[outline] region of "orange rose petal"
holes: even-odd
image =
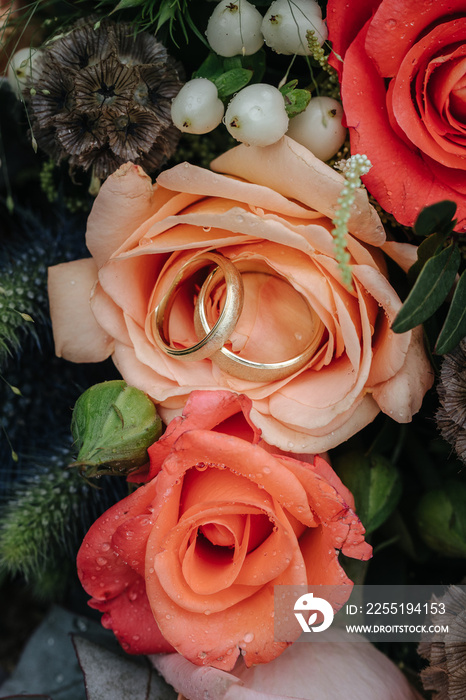
[[[405,243],[402,243],[394,241],[387,241],[383,247],[383,251],[400,266],[406,274],[410,268],[417,260],[417,246]]]
[[[95,317],[99,319],[99,324],[108,335],[118,341],[129,345],[131,342],[121,309],[115,303],[109,295],[104,292],[98,281],[92,293],[91,304],[91,308]]]
[[[159,222],[169,218],[181,211],[199,199],[199,196],[183,193],[174,193],[161,187],[156,185],[155,192],[157,200],[156,204],[157,208],[154,207],[154,213],[141,223],[121,244],[112,254],[112,257],[116,257],[134,248],[138,248],[144,244],[139,241],[151,240],[151,228]]]
[[[128,232],[133,231],[149,217],[158,206],[157,196],[154,192],[150,177],[138,166],[131,163],[124,164],[104,182],[96,199],[88,219],[86,238],[87,246],[100,268],[110,257],[113,252],[128,238]]]
[[[377,336],[373,344],[373,358],[370,372],[367,382],[368,386],[372,386],[393,377],[399,370],[403,366],[411,337],[409,332],[402,334],[396,334],[389,328],[401,307],[401,302],[397,294],[387,280],[368,267],[361,266],[354,268],[353,274],[360,280],[362,285],[382,307],[385,313],[385,318],[381,321]]]
[[[236,540],[233,548],[217,548],[206,538],[200,538],[197,532],[193,532],[192,540],[183,557],[182,566],[182,572],[186,582],[193,592],[200,595],[210,595],[218,593],[233,585],[242,566],[247,553],[251,524],[250,515],[241,515],[244,525],[241,541]],[[222,519],[216,518],[210,519],[208,525],[222,525],[228,527],[227,515]],[[239,517],[234,513],[233,518]]]
[[[124,561],[117,554],[112,547],[111,540],[116,528],[144,512],[150,513],[150,509],[155,496],[155,482],[151,482],[113,506],[94,522],[85,537],[77,557],[78,574],[85,590],[97,600],[106,600],[120,594],[130,583],[138,578],[138,574]]]
[[[192,532],[206,522],[214,521],[217,516],[241,513],[244,517],[248,514],[260,514],[261,510],[253,506],[236,504],[217,504],[213,507],[200,507],[199,512],[181,520],[167,532],[164,527],[162,532],[154,528],[149,536],[146,554],[146,583],[150,601],[155,601],[151,591],[160,584],[171,599],[182,609],[202,614],[207,609],[216,612],[225,610],[251,594],[259,587],[251,583],[241,585],[234,583],[218,590],[199,593],[193,590],[184,576],[180,555]],[[236,564],[222,561],[216,574],[215,589],[224,574],[226,581],[236,577]],[[204,589],[209,583],[203,579],[198,578],[198,587]],[[194,572],[189,572],[188,578],[193,579],[197,573],[200,577],[200,567]],[[160,519],[165,518],[165,511],[162,507]],[[190,556],[187,564],[188,568],[192,561]]]
[[[250,414],[251,418],[261,431],[264,438],[270,445],[274,445],[284,450],[292,450],[296,453],[321,453],[333,448],[342,443],[368,425],[380,411],[378,404],[370,396],[366,395],[349,414],[339,418],[344,418],[340,425],[329,426],[329,430],[320,435],[307,434],[302,431],[287,425],[270,415],[252,408]]]
[[[130,585],[126,589],[122,594],[112,601],[90,601],[89,605],[104,613],[101,624],[106,628],[112,630],[125,651],[132,654],[164,653],[174,651],[173,647],[164,639],[153,616],[145,589],[144,579],[139,577]]]
[[[434,384],[434,373],[425,353],[422,327],[417,327],[411,331],[411,339],[406,354],[404,363],[396,375],[381,385],[374,387],[372,394],[383,412],[391,416],[399,422],[403,423],[411,421],[414,414],[419,411],[426,391]]]
[[[103,290],[110,296],[118,307],[143,327],[146,320],[148,301],[162,266],[162,260],[148,256],[138,256],[133,258],[121,260],[112,260],[99,271],[99,280]]]
[[[157,182],[168,189],[179,190],[191,193],[230,199],[247,204],[255,209],[261,208],[273,211],[289,216],[308,218],[315,218],[315,208],[311,211],[297,202],[295,197],[284,196],[277,190],[256,182],[252,183],[225,177],[199,167],[184,163],[162,172],[157,178]]]
[[[233,667],[242,648],[246,664],[264,663],[276,657],[288,644],[273,642],[273,611],[274,601],[272,585],[261,587],[257,592],[234,605],[217,613],[206,605],[203,615],[184,609],[181,615],[179,605],[170,599],[156,577],[148,575],[146,585],[153,612],[165,637],[179,652],[195,663],[209,665],[229,670]],[[277,585],[302,585],[306,583],[302,557],[296,542],[296,547],[290,554],[291,559],[288,568],[272,582]]]
[[[297,200],[333,219],[336,213],[337,200],[344,185],[344,177],[318,159],[307,149],[286,136],[272,146],[260,147],[240,145],[226,152],[211,163],[212,169],[264,185],[291,199]],[[385,240],[385,232],[375,209],[369,204],[366,191],[359,189],[356,193],[356,198],[348,224],[349,231],[358,238],[373,245],[381,245]],[[309,187],[309,181],[313,182],[313,187]],[[283,173],[287,173],[288,177],[283,177]]]
[[[298,480],[290,478],[289,471],[282,468],[275,458],[264,451],[261,447],[247,443],[237,438],[202,430],[185,433],[177,440],[170,455],[164,465],[171,477],[163,477],[167,482],[180,476],[188,469],[198,463],[204,463],[208,454],[208,461],[213,464],[225,465],[235,473],[264,488],[261,499],[264,505],[265,493],[278,499],[283,507],[287,509],[302,522],[313,522],[312,514],[306,506],[307,500],[305,492]],[[253,492],[249,492],[251,498]]]
[[[111,538],[112,549],[118,554],[118,556],[141,576],[144,577],[145,571],[145,557],[147,542],[150,532],[154,525],[150,512],[128,519],[118,527],[116,529]]]
[[[92,257],[80,260],[60,264],[49,268],[48,275],[48,291],[56,355],[73,362],[98,362],[107,358],[113,351],[114,341],[97,322],[91,310],[89,302],[93,288],[97,280],[97,267]]]

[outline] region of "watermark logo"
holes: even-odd
[[[334,612],[330,603],[326,600],[316,596],[312,593],[307,593],[300,596],[294,605],[295,616],[304,632],[321,632],[329,628],[333,621],[334,617]],[[323,621],[319,624],[314,626],[318,618],[318,613],[322,613]],[[307,622],[302,612],[310,613]]]

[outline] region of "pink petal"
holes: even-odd
[[[125,241],[132,232],[150,216],[157,207],[157,197],[154,198],[153,188],[150,177],[139,167],[127,162],[108,178],[103,184],[89,216],[86,237],[86,243],[98,266],[102,266],[116,249]]]
[[[93,258],[89,258],[61,264],[49,268],[48,281],[48,289],[56,355],[77,363],[102,361],[112,353],[114,343],[112,338],[98,324],[91,310],[90,301],[91,294],[97,279],[97,268]]]
[[[259,147],[240,145],[228,151],[213,161],[210,165],[214,170],[245,179],[268,187],[291,199],[296,199],[331,219],[336,215],[337,201],[344,184],[344,177],[318,159],[304,147],[286,136],[275,144],[267,147]],[[359,239],[376,246],[382,245],[385,239],[385,233],[377,213],[369,203],[366,192],[360,188],[356,194],[356,198],[348,226],[350,232]]]

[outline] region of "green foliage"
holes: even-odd
[[[461,256],[457,246],[453,241],[448,247],[443,249],[428,260],[418,277],[416,282],[398,314],[392,326],[393,332],[400,333],[408,331],[427,320],[440,306],[445,300],[452,286],[461,261]]]
[[[427,237],[437,232],[441,232],[447,235],[451,234],[457,221],[453,218],[456,212],[457,206],[455,202],[449,200],[445,200],[424,208],[420,213],[417,218],[413,228],[415,234],[422,237]]]
[[[422,538],[430,548],[444,556],[466,558],[466,484],[456,480],[447,482],[443,489],[437,489],[424,494],[417,508],[416,517],[419,533]]]
[[[13,496],[3,509],[0,521],[0,573],[21,574],[30,580],[49,568],[47,564],[54,560],[58,553],[69,553],[78,538],[78,524],[83,500],[90,488],[77,473],[66,468],[72,456],[71,449],[62,445],[55,447],[49,458],[49,465],[38,473],[16,486]]]
[[[36,335],[35,323],[44,321],[47,316],[47,298],[45,286],[46,268],[42,256],[35,245],[29,252],[23,251],[15,255],[13,251],[11,256],[4,254],[0,264],[0,367],[5,364],[7,357],[14,351],[18,350],[24,337],[28,335]]]
[[[223,100],[241,89],[251,82],[259,82],[262,77],[265,70],[265,53],[262,49],[256,53],[250,56],[236,56],[225,58],[220,56],[214,52],[210,52],[198,69],[192,75],[193,78],[205,78],[210,80],[216,85],[219,98]]]
[[[350,489],[355,499],[356,512],[366,529],[367,533],[373,532],[383,524],[396,508],[402,492],[402,485],[400,475],[396,467],[387,459],[381,455],[373,453],[369,456],[355,451],[340,455],[335,465],[336,470],[345,485]]]
[[[437,339],[435,347],[436,353],[441,354],[447,353],[454,349],[466,335],[466,271],[463,271],[457,285],[443,326]]]
[[[408,272],[408,279],[413,286],[392,326],[393,331],[399,333],[405,332],[422,323],[427,323],[426,328],[436,329],[432,344],[436,353],[441,354],[451,352],[466,334],[466,282],[465,273],[461,270],[462,260],[459,247],[460,237],[454,230],[456,223],[454,216],[457,208],[454,202],[445,200],[425,208],[420,212],[414,225],[414,234],[425,238],[418,247],[417,259]],[[446,316],[441,312],[441,307],[454,286],[458,271],[461,275],[454,292],[452,301]]]
[[[304,111],[310,102],[311,96],[310,90],[297,89],[298,80],[297,79],[288,82],[280,88],[280,92],[283,94],[285,101],[285,106],[288,117],[291,118]]]

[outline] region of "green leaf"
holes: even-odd
[[[295,89],[298,82],[297,80],[291,80],[280,88],[280,91],[284,97],[286,111],[289,118],[291,118],[304,111],[310,102],[311,94],[308,90],[300,89]]]
[[[368,534],[382,525],[395,509],[402,491],[401,479],[398,470],[391,462],[381,455],[374,454],[367,456],[361,452],[350,452],[339,457],[336,463],[336,470],[345,485],[350,489],[355,499],[356,513],[361,520]]]
[[[145,0],[121,0],[118,4],[114,9],[111,14],[119,10],[131,8],[140,6],[140,5],[144,4]]]
[[[445,232],[439,232],[425,238],[418,247],[417,252],[417,260],[411,267],[408,272],[408,279],[411,284],[415,282],[427,260],[432,257],[443,248],[443,245],[446,239],[449,234]]]
[[[436,343],[435,352],[439,354],[447,353],[454,349],[466,335],[466,270],[461,276],[455,290],[447,316]]]
[[[237,68],[241,68],[252,71],[253,75],[251,79],[252,84],[260,82],[265,72],[266,64],[266,55],[264,50],[262,48],[254,54],[245,56],[240,55],[223,59],[223,73]]]
[[[421,211],[416,220],[413,229],[415,234],[419,236],[428,236],[436,232],[442,232],[451,233],[456,223],[453,218],[455,214],[457,207],[455,202],[448,200],[444,200],[430,206],[426,207]]]
[[[240,68],[230,70],[223,74],[213,81],[217,87],[219,99],[222,99],[238,91],[248,84],[253,74],[252,71]]]
[[[205,78],[214,82],[224,73],[223,62],[219,56],[213,52],[211,52],[196,71],[192,75],[193,78]]]
[[[452,286],[461,261],[461,255],[457,245],[453,242],[434,257],[430,258],[423,268],[415,284],[398,314],[392,326],[392,330],[397,333],[403,333],[422,323],[438,309],[448,294]]]
[[[419,532],[422,538],[430,548],[444,556],[451,557],[461,557],[466,558],[466,485],[459,481],[449,481],[442,490],[431,491],[424,494],[416,511],[416,519]]]

